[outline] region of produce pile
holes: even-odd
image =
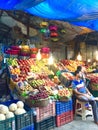
[[[72,74],[69,72],[64,73],[63,71],[62,75],[68,80],[73,80],[74,78],[73,74]]]
[[[76,60],[62,60],[60,61],[67,69],[68,70],[71,72],[74,72],[77,68],[77,66],[84,66],[85,64],[85,63],[81,61],[76,61],[78,60],[74,61]]]
[[[16,115],[20,115],[26,113],[26,110],[24,108],[24,103],[21,101],[16,102],[18,103],[12,103],[8,106],[1,104],[0,105],[0,121],[6,120],[7,119],[12,118]]]
[[[71,95],[69,91],[68,93],[68,90],[62,87],[62,90],[58,88],[58,86],[60,83],[60,81],[57,76],[55,76],[53,72],[50,70],[49,69],[46,61],[44,60],[40,60],[40,61],[33,59],[28,59],[24,60],[20,59],[21,60],[15,59],[14,58],[15,63],[12,62],[14,61],[10,58],[8,59],[7,60],[8,66],[10,74],[12,81],[16,83],[15,90],[18,94],[20,96],[26,100],[28,99],[32,101],[32,103],[36,103],[34,102],[38,100],[43,100],[48,99],[52,96],[54,99],[58,100],[62,97],[67,97],[67,99],[69,99]],[[52,78],[51,80],[49,76],[52,76]]]
[[[87,77],[90,81],[90,85],[92,90],[98,90],[98,73],[91,73],[93,74],[88,74]]]

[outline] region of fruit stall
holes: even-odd
[[[53,72],[49,70],[47,65],[46,61],[42,60],[38,61],[39,60],[29,59],[24,60],[22,59],[20,60],[16,59],[12,60],[12,58],[8,58],[10,59],[7,59],[8,66],[10,74],[10,82],[11,80],[9,87],[10,85],[11,92],[12,90],[17,93],[18,96],[22,98],[23,98],[28,104],[30,100],[33,103],[35,99],[35,102],[40,99],[48,102],[47,98],[50,96],[56,97],[57,95],[57,99],[59,99],[63,97],[61,96],[65,96],[65,98],[69,98],[70,96],[70,92],[67,90],[69,89],[62,86],[64,85],[60,84],[60,81],[57,76],[55,76]],[[14,84],[14,88],[12,84]],[[30,105],[33,106],[34,104]],[[52,77],[54,78],[49,78]],[[13,62],[14,60],[14,64]],[[45,106],[45,103],[44,104]]]
[[[71,82],[74,78],[74,75],[73,75],[75,71],[77,68],[77,66],[83,66],[83,67],[86,71],[86,80],[87,86],[91,93],[96,97],[98,97],[98,73],[94,73],[96,72],[95,69],[97,67],[92,64],[86,64],[85,62],[76,60],[62,60],[57,63],[52,65],[52,70],[58,75],[61,82],[67,87],[71,87]]]
[[[13,112],[9,115],[13,115],[10,117],[6,118],[7,112],[0,114],[3,114],[3,116],[0,120],[0,128],[6,130],[7,121],[9,123],[10,123],[11,130],[22,129],[42,130],[46,130],[47,126],[49,129],[53,128],[57,126],[58,127],[67,123],[71,122],[73,119],[73,114],[72,97],[71,99],[72,94],[70,90],[61,82],[58,75],[52,70],[48,60],[51,56],[50,52],[50,48],[43,48],[39,49],[35,48],[31,48],[22,45],[21,47],[16,46],[12,46],[5,51],[7,70],[8,75],[10,80],[9,85],[9,90],[11,98],[10,101],[1,101],[0,105],[1,104],[0,108],[1,110],[3,104],[9,112]],[[41,55],[41,59],[37,59],[37,55],[40,51]],[[13,111],[10,110],[10,106],[12,106]],[[20,102],[20,107],[16,104],[19,104]],[[28,119],[28,122],[25,120]],[[19,110],[22,109],[23,111]]]
[[[84,62],[79,61],[67,60],[62,60],[57,63],[53,63],[52,66],[49,62],[49,57],[51,57],[50,48],[46,47],[38,49],[39,48],[30,48],[27,46],[22,45],[21,47],[17,46],[12,46],[5,51],[6,63],[9,79],[10,79],[9,84],[9,92],[11,97],[10,101],[1,101],[0,106],[1,113],[0,120],[0,128],[6,130],[6,126],[10,123],[10,128],[8,129],[21,130],[33,129],[36,130],[46,130],[47,126],[50,129],[61,126],[72,121],[73,121],[73,109],[72,94],[72,90],[70,86],[71,81],[75,78],[74,77],[73,73],[79,65],[87,67],[86,68],[87,72],[89,72],[90,68],[90,66],[85,66]],[[87,78],[89,78],[91,82],[91,87],[93,91],[93,87],[97,88],[98,80],[97,81],[98,74],[88,73]],[[41,57],[38,57],[39,54],[41,54]],[[28,123],[27,121],[28,118]]]
[[[77,66],[83,66],[86,64],[84,62],[75,60],[64,60],[66,59],[59,61],[59,62],[52,65],[51,68],[53,71],[59,78],[61,82],[61,83],[65,85],[65,87],[70,87],[71,83],[71,82],[74,78],[74,73],[77,68]]]

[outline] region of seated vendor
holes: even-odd
[[[85,102],[89,102],[92,106],[92,107],[94,118],[95,123],[98,124],[98,116],[97,105],[96,101],[98,101],[98,98],[96,98],[91,94],[87,88],[86,86],[85,88],[85,83],[83,79],[81,79],[81,73],[79,71],[75,71],[75,75],[74,73],[75,77],[75,78],[72,82],[72,84],[73,92],[77,99],[78,99]]]

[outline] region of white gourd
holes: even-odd
[[[6,115],[6,119],[8,119],[14,117],[14,116],[13,112],[8,112]]]
[[[5,119],[5,115],[4,114],[0,114],[0,121],[6,120]]]
[[[8,113],[9,110],[7,106],[3,105],[1,105],[0,108],[0,113],[4,114]]]
[[[24,103],[22,101],[18,101],[17,104],[17,108],[24,108]]]
[[[9,110],[12,112],[16,111],[17,109],[17,105],[14,103],[13,103],[9,106]]]
[[[15,111],[15,115],[20,115],[26,113],[26,111],[24,109],[20,108],[19,108]]]

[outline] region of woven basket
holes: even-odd
[[[91,83],[91,89],[94,90],[98,91],[98,84]]]
[[[49,103],[49,98],[37,100],[32,100],[28,98],[28,99],[25,100],[25,103],[30,107],[46,107]]]

